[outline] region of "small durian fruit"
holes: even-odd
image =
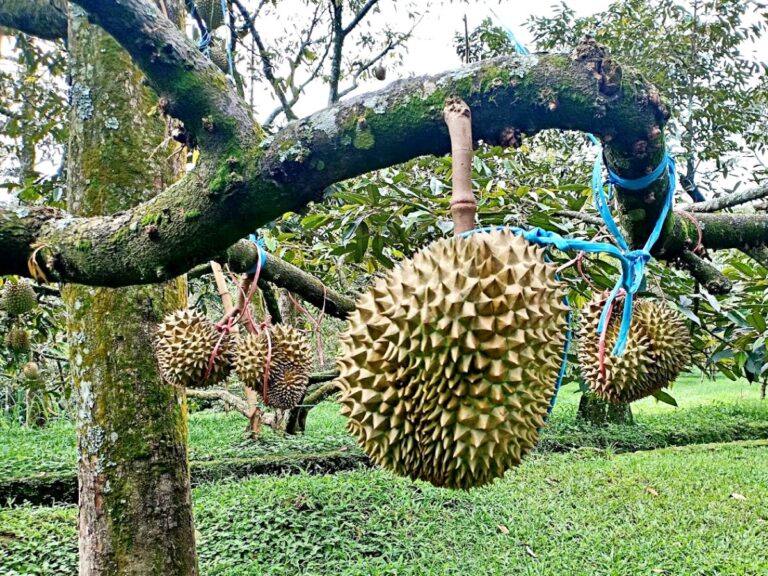
[[[20,280],[16,283],[8,281],[3,285],[2,303],[3,307],[9,315],[22,315],[34,309],[37,304],[37,299],[34,291],[30,283],[25,280]]]
[[[386,78],[387,72],[385,67],[381,65],[378,65],[373,68],[373,74],[376,79],[380,81],[384,81]]]
[[[268,343],[266,330],[256,334],[248,334],[238,345],[234,361],[236,372],[244,384],[261,395],[263,391],[263,382],[269,346],[271,342],[271,355],[265,404],[274,408],[286,410],[293,408],[302,400],[306,391],[312,364],[312,353],[309,342],[304,333],[288,325],[280,324],[269,328],[270,343]]]
[[[186,309],[169,314],[158,328],[156,340],[156,355],[161,372],[166,380],[175,385],[190,387],[203,387],[212,385],[226,378],[230,370],[232,346],[232,339],[230,335],[219,332],[211,322],[197,312]],[[209,373],[209,366],[214,349],[216,353]]]
[[[13,353],[20,354],[29,352],[31,345],[30,337],[28,332],[22,328],[14,327],[6,335],[4,339],[6,347],[10,349]]]
[[[212,62],[226,74],[229,74],[229,63],[227,50],[223,42],[217,39],[214,39],[211,44],[209,49],[210,58]]]
[[[25,379],[29,381],[38,381],[40,378],[40,370],[38,364],[35,362],[29,362],[24,365],[22,369],[22,373]]]
[[[221,0],[197,0],[196,5],[198,13],[205,23],[208,30],[214,30],[223,24],[223,14]]]
[[[340,341],[341,357],[339,361],[342,413],[348,417],[348,428],[371,458],[399,475],[431,482],[434,486],[465,489],[485,485],[519,463],[536,444],[555,390],[568,326],[564,287],[556,278],[556,267],[545,259],[545,250],[508,231],[499,231],[437,241],[378,280],[359,300]]]
[[[578,356],[582,376],[592,392],[603,399],[613,403],[630,402],[653,395],[672,383],[689,364],[692,352],[689,332],[682,317],[664,302],[644,299],[635,301],[626,347],[621,357],[612,356],[611,352],[617,340],[621,322],[621,313],[614,313],[607,327],[604,360],[604,374],[600,367],[598,323],[604,306],[604,296],[596,296],[582,313],[579,331]]]

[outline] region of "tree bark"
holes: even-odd
[[[630,403],[625,403],[611,404],[600,398],[589,391],[581,395],[577,415],[577,419],[585,422],[593,426],[604,426],[608,424],[622,424],[626,425],[634,423]]]
[[[67,32],[67,0],[1,0],[0,5],[0,24],[15,29],[30,35],[49,40],[66,38]]]
[[[197,572],[187,455],[186,399],[182,391],[163,382],[158,372],[152,345],[154,326],[169,311],[186,305],[186,282],[180,280],[158,285],[115,289],[68,286],[62,290],[67,310],[72,372],[77,393],[78,409],[79,548],[81,576],[194,576]],[[169,151],[160,145],[165,140],[165,123],[156,112],[157,98],[144,85],[143,77],[117,43],[97,27],[89,24],[82,10],[73,6],[70,13],[69,41],[73,104],[70,121],[68,209],[82,217],[109,214],[126,209],[157,193],[173,180],[174,170],[166,160]],[[164,0],[178,18],[180,2]]]

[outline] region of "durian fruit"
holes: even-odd
[[[373,74],[376,79],[380,81],[382,81],[386,79],[387,72],[385,67],[381,65],[377,65],[377,66],[373,68]]]
[[[553,396],[562,359],[567,327],[567,308],[561,283],[555,279],[556,267],[545,260],[545,250],[508,231],[495,231],[462,238],[441,239],[398,266],[360,297],[341,340],[340,379],[342,413],[348,417],[348,428],[373,460],[398,474],[431,482],[434,486],[466,489],[487,484],[521,462],[524,455],[535,446]]]
[[[682,317],[663,301],[640,299],[635,301],[626,348],[621,357],[611,355],[619,333],[621,322],[621,310],[615,307],[606,332],[604,360],[605,375],[601,373],[600,365],[598,324],[604,305],[604,297],[597,295],[583,311],[579,331],[578,357],[582,375],[589,388],[598,396],[612,403],[629,402],[653,395],[673,382],[689,364],[692,352],[689,332]]]
[[[223,24],[223,12],[220,0],[197,0],[196,5],[198,13],[205,23],[209,30],[214,30]]]
[[[40,378],[40,372],[38,364],[34,362],[28,362],[23,366],[22,371],[23,375],[27,381],[38,381]]]
[[[29,333],[22,328],[14,327],[6,334],[4,341],[6,346],[14,353],[21,354],[29,352],[31,346]]]
[[[230,370],[232,347],[232,339],[230,335],[219,332],[210,321],[196,312],[186,309],[169,314],[159,326],[156,339],[156,354],[161,372],[166,380],[178,386],[195,387],[209,386],[225,379]],[[209,375],[208,368],[212,353],[218,343],[218,349]]]
[[[37,299],[34,291],[31,285],[25,280],[20,280],[15,283],[8,281],[3,285],[2,302],[3,308],[11,315],[22,315],[32,310],[37,304]]]
[[[227,50],[222,41],[214,39],[209,48],[210,52],[209,52],[211,61],[227,75],[229,72],[229,63]]]
[[[288,325],[280,324],[269,328],[269,335],[271,346],[271,355],[267,391],[265,402],[270,407],[286,410],[293,408],[302,400],[306,391],[312,364],[312,352],[307,338],[302,332]],[[238,345],[234,360],[236,372],[245,385],[262,395],[264,374],[268,351],[267,332],[263,331],[257,334],[248,334]]]

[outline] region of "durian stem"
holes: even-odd
[[[454,223],[454,234],[459,235],[475,228],[476,202],[472,187],[471,172],[472,168],[473,152],[471,113],[469,106],[462,100],[457,98],[451,98],[446,103],[444,110],[444,118],[450,134],[452,159],[452,181],[453,187],[451,205],[451,211]]]
[[[219,297],[220,296],[225,314],[229,315],[232,310],[233,310],[234,306],[221,265],[214,261],[210,261],[210,266],[214,277],[218,292]]]

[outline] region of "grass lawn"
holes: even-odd
[[[759,387],[743,381],[733,382],[723,378],[700,382],[699,376],[685,375],[678,380],[672,390],[680,409],[649,399],[633,403],[637,426],[616,426],[596,429],[574,423],[579,396],[577,385],[565,386],[560,392],[554,411],[542,433],[540,450],[558,452],[586,446],[628,451],[697,443],[758,439],[768,439],[768,402],[759,401]],[[267,431],[257,444],[246,437],[244,417],[236,413],[202,412],[193,414],[190,419],[190,459],[194,462],[220,461],[287,454],[292,455],[312,454],[340,449],[357,450],[357,443],[345,432],[345,419],[340,415],[338,404],[327,402],[310,412],[306,436],[282,437]],[[71,423],[62,421],[40,430],[11,426],[0,430],[0,485],[5,480],[55,474],[74,474],[76,467],[75,434]]]
[[[668,390],[678,403],[678,408],[662,403],[651,397],[632,403],[632,410],[634,414],[662,414],[672,412],[676,410],[720,403],[735,403],[759,401],[760,397],[760,385],[755,383],[751,384],[744,378],[734,382],[722,376],[715,379],[702,378],[701,374],[688,373],[680,376],[672,387]],[[562,410],[569,406],[577,407],[580,396],[577,384],[570,384],[563,387],[558,395],[557,402]]]
[[[617,455],[609,451],[585,450],[562,454],[537,454],[496,484],[467,493],[443,490],[397,478],[381,470],[364,470],[324,476],[256,477],[245,481],[207,485],[194,490],[201,573],[207,576],[284,575],[509,575],[763,575],[768,573],[768,441],[702,445]],[[0,510],[0,575],[67,575],[76,572],[75,507],[39,508],[24,506]]]

